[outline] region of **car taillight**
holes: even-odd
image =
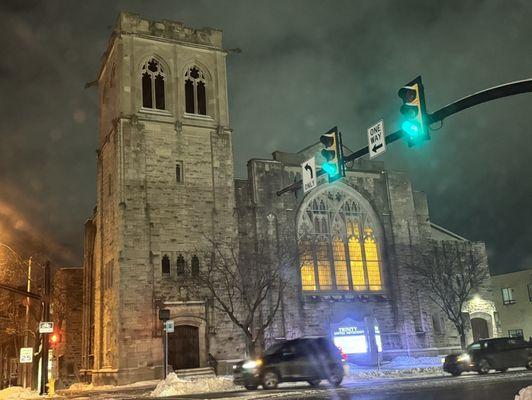
[[[340,350],[341,352],[341,357],[343,361],[347,361],[348,358],[346,353],[342,350]]]

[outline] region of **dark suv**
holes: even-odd
[[[242,362],[234,366],[234,384],[245,386],[248,390],[255,390],[260,384],[265,389],[275,389],[280,382],[306,381],[313,386],[317,386],[322,379],[326,379],[334,386],[340,386],[344,376],[344,360],[341,352],[329,339],[321,337],[319,338],[302,338],[280,342],[267,349],[263,356],[259,359]]]
[[[530,370],[532,369],[532,343],[526,341],[520,338],[507,338],[501,338],[483,339],[469,345],[465,353],[458,355],[449,355],[445,357],[443,367],[444,371],[448,372],[455,376],[459,375],[465,371],[476,371],[480,374],[486,374],[492,369],[504,372],[509,368],[514,367],[525,367]]]

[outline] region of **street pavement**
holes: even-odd
[[[473,373],[468,373],[458,377],[453,377],[449,375],[413,378],[393,379],[376,379],[354,382],[347,382],[337,389],[329,388],[325,383],[318,389],[312,388],[305,384],[284,384],[279,389],[269,391],[263,390],[249,391],[244,389],[230,392],[174,396],[161,398],[163,399],[200,400],[236,399],[245,400],[274,399],[330,400],[513,400],[515,395],[521,388],[532,385],[532,372],[523,370],[504,373],[494,372],[483,376]],[[131,389],[123,392],[115,390],[97,393],[78,393],[67,398],[80,400],[91,399],[121,400],[147,398],[151,390],[144,389]]]

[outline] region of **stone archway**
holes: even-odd
[[[477,340],[482,339],[490,337],[488,322],[483,318],[477,317],[475,318],[471,318],[471,324],[473,339],[474,342],[479,341]]]
[[[174,370],[184,369],[199,368],[200,364],[199,328],[197,327],[189,325],[176,325],[173,333],[168,334],[168,362]]]

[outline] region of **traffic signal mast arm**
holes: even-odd
[[[444,119],[459,112],[477,105],[501,98],[519,94],[532,92],[532,79],[528,79],[504,84],[481,91],[465,97],[447,105],[432,113],[427,115],[427,122],[431,124],[442,121]],[[343,162],[346,163],[357,159],[369,153],[369,147],[366,146],[343,158]],[[299,189],[302,185],[302,180],[300,180],[276,192],[277,195],[280,196],[287,192]],[[386,144],[391,143],[401,138],[405,135],[401,129],[385,137]],[[325,171],[319,169],[317,176],[325,174]]]

